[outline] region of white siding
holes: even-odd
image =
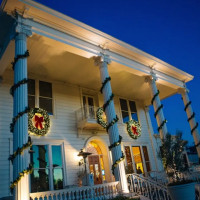
[[[78,134],[75,111],[81,107],[80,92],[79,87],[56,82],[57,83],[53,82],[54,113],[54,115],[50,117],[51,121],[51,125],[50,132],[46,136],[42,137],[43,142],[45,140],[49,143],[58,140],[64,143],[64,149],[66,169],[67,172],[66,177],[66,185],[77,184],[77,174],[79,169],[78,162],[80,158],[76,157],[81,148],[84,148],[86,141],[92,136],[99,136],[109,146],[109,141],[108,136],[106,132],[98,132],[94,134],[90,131],[84,131],[78,138]],[[11,83],[5,82],[7,78],[4,77],[5,81],[0,86],[0,155],[0,197],[7,196],[9,195],[10,174],[9,163],[8,158],[10,153],[9,150],[9,138],[12,139],[12,135],[9,130],[10,125],[12,118],[12,98],[9,92],[10,86],[11,88]],[[138,115],[142,126],[142,133],[141,137],[136,140],[131,139],[127,133],[125,124],[122,123],[121,118],[118,124],[119,124],[119,131],[123,138],[123,145],[144,145],[148,147],[151,166],[152,170],[156,170],[155,167],[155,162],[147,124],[144,110],[142,106],[136,102],[137,106]],[[118,97],[115,97],[115,102],[117,115],[121,117]],[[103,99],[101,95],[96,95],[100,98],[98,103],[101,107],[103,104]],[[32,136],[33,140],[38,142],[41,138],[37,136]],[[8,77],[12,75],[8,73]]]

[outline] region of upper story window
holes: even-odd
[[[28,86],[28,104],[30,108],[37,107],[39,107],[45,110],[51,115],[53,114],[53,106],[52,89],[52,84],[48,82],[41,81],[37,81],[32,79],[30,79]]]
[[[138,120],[137,112],[136,108],[136,105],[134,101],[124,100],[126,99],[120,99],[120,103],[122,115],[123,123],[125,123],[132,119],[136,120],[137,122]]]
[[[93,119],[94,118],[95,118],[94,103],[94,98],[92,96],[84,95],[83,96],[83,104],[84,114],[87,119],[88,117]]]

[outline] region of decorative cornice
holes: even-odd
[[[28,25],[27,21],[28,23],[27,19],[24,18],[16,12],[15,13],[16,19],[16,23],[15,32],[19,34],[19,33],[23,33],[28,37],[30,37],[32,34],[31,26],[29,25]]]
[[[111,62],[111,60],[109,56],[105,54],[101,53],[100,52],[100,56],[95,56],[93,57],[95,65],[95,66],[99,66],[103,63],[105,63],[110,64]]]

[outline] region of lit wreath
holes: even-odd
[[[103,116],[104,112],[102,107],[101,107],[99,108],[98,108],[96,112],[97,118],[97,123],[99,124],[104,128],[106,128],[108,124],[107,123],[104,119],[103,121]]]
[[[32,108],[29,113],[28,116],[28,129],[29,133],[31,133],[35,134],[39,136],[44,136],[48,131],[50,127],[50,119],[48,113],[44,109],[38,108]]]
[[[130,137],[134,139],[136,139],[141,136],[141,127],[138,121],[132,120],[131,120],[127,122],[127,131]]]

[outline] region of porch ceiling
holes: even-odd
[[[42,79],[57,81],[60,81],[77,85],[87,88],[97,90],[101,87],[100,75],[98,67],[95,66],[92,57],[87,53],[81,50],[76,48],[39,35],[34,34],[31,38],[28,39],[28,48],[30,53],[30,57],[28,59],[28,69],[29,77],[38,77]],[[147,105],[149,105],[151,97],[149,87],[147,83],[145,83],[145,74],[135,70],[131,73],[125,70],[125,66],[115,62],[111,62],[109,66],[109,72],[112,79],[111,84],[112,84],[113,92],[114,93],[119,96],[137,100],[142,100]],[[177,88],[166,86],[165,82],[158,81],[157,87],[160,91],[160,95],[161,99],[165,98],[177,92]],[[11,43],[7,51],[9,51],[9,55],[14,55],[14,45]],[[11,68],[10,64],[6,67]],[[9,60],[9,64],[10,62],[13,60]]]

